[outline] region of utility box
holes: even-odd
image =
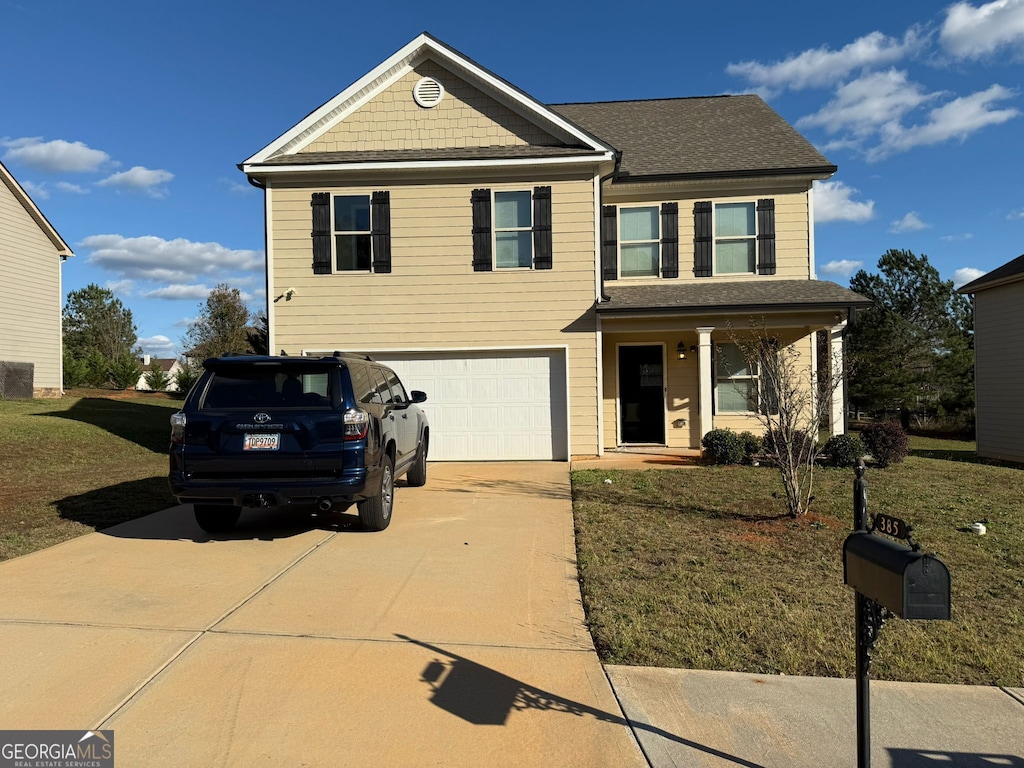
[[[950,577],[948,567],[933,556],[867,531],[857,531],[846,537],[844,548],[844,583],[903,619],[950,619]]]

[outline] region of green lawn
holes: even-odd
[[[852,526],[852,470],[819,469],[816,473],[816,497],[810,517],[799,521],[786,517],[781,484],[771,467],[697,467],[670,471],[580,471],[572,473],[578,553],[587,618],[603,659],[613,663],[803,675],[854,676],[853,592],[842,584],[842,542]],[[1024,681],[1024,469],[977,463],[972,443],[912,439],[913,456],[887,470],[868,468],[869,512],[887,512],[914,524],[916,538],[951,568],[953,621],[943,622],[891,620],[884,627],[876,651],[873,672],[879,679],[1020,686]],[[988,535],[974,536],[967,528],[976,520],[987,523]]]
[[[18,556],[95,530],[172,506],[175,502],[166,484],[169,417],[177,408],[177,402],[162,395],[125,394],[102,391],[86,391],[57,400],[0,401],[0,560]]]

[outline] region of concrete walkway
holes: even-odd
[[[114,729],[118,766],[646,766],[604,674],[584,625],[577,579],[566,464],[432,464],[426,488],[398,487],[394,522],[384,534],[362,534],[349,514],[295,522],[283,513],[245,513],[234,535],[212,539],[195,527],[189,506],[172,509],[0,564],[0,729]]]

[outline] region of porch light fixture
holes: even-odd
[[[677,345],[676,351],[679,360],[686,360],[686,346],[684,342],[680,341]]]

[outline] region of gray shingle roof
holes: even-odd
[[[593,150],[582,147],[560,146],[509,146],[505,147],[470,147],[462,148],[371,151],[312,152],[280,155],[267,160],[261,165],[306,165],[335,163],[394,162],[454,160],[505,159],[520,159],[583,156],[595,154]]]
[[[647,313],[655,314],[702,314],[712,311],[768,311],[784,309],[832,309],[870,306],[871,302],[863,296],[829,281],[809,280],[775,280],[721,281],[709,279],[693,283],[668,283],[653,285],[625,285],[605,284],[605,292],[612,300],[597,305],[597,311],[603,315]]]
[[[584,129],[612,145],[622,153],[620,172],[631,177],[689,177],[756,175],[774,173],[799,173],[830,174],[837,169],[800,134],[756,95],[687,98],[549,105],[552,109]]]
[[[972,294],[989,287],[1006,282],[1011,282],[1017,279],[1024,279],[1024,254],[987,273],[981,277],[961,287],[958,292],[962,294]]]

